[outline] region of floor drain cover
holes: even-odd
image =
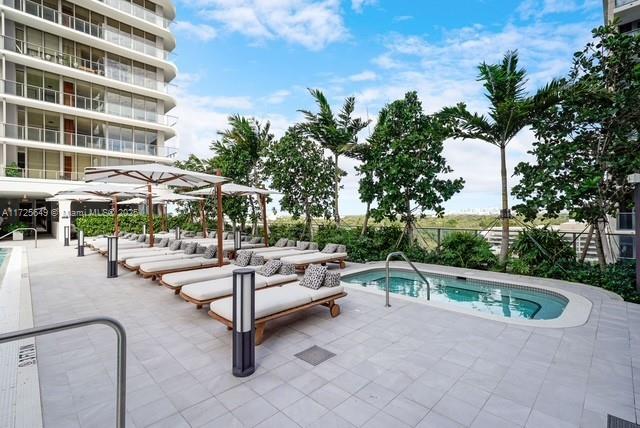
[[[307,349],[296,354],[294,356],[314,366],[316,366],[329,359],[337,355],[325,349],[315,345]]]
[[[607,426],[609,428],[639,428],[640,426],[638,424],[624,420],[620,418],[610,415],[608,415]]]

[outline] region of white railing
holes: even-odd
[[[8,138],[54,144],[61,144],[73,146],[107,151],[113,152],[166,157],[174,157],[177,151],[175,148],[164,146],[160,147],[153,144],[133,142],[129,140],[94,136],[72,132],[62,132],[56,129],[50,129],[20,125],[12,124],[2,124],[3,135]]]
[[[152,56],[164,59],[169,59],[169,52],[156,46],[146,39],[138,39],[133,36],[110,27],[104,24],[98,25],[76,17],[60,12],[57,10],[40,4],[31,0],[14,0],[14,8],[32,15],[64,26],[100,39],[106,40],[121,46],[127,48]]]
[[[171,21],[165,18],[161,15],[148,9],[125,0],[98,0],[114,8],[130,14],[134,16],[145,20],[152,23],[166,28],[170,25]]]
[[[3,47],[8,50],[47,61],[86,72],[103,76],[125,83],[127,83],[166,93],[169,85],[162,81],[155,79],[151,79],[136,73],[132,73],[129,66],[114,67],[105,65],[105,58],[102,58],[98,61],[93,61],[27,42],[6,36],[0,36],[3,40]]]
[[[616,8],[624,6],[628,4],[634,3],[635,1],[639,1],[637,0],[616,0],[615,2],[615,6]]]
[[[3,93],[53,103],[95,112],[109,114],[132,119],[161,124],[167,126],[174,126],[177,120],[176,116],[162,115],[155,112],[124,105],[111,103],[101,99],[95,99],[73,94],[66,93],[62,93],[58,90],[36,86],[8,80],[1,80],[0,83]]]
[[[8,177],[25,178],[38,179],[59,180],[82,181],[84,180],[84,172],[72,171],[49,170],[37,168],[22,168],[15,166],[0,166],[0,172],[3,176]]]

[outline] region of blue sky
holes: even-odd
[[[475,81],[477,63],[498,61],[507,49],[517,49],[530,76],[529,86],[533,90],[550,79],[566,73],[573,52],[581,48],[590,37],[590,30],[603,22],[601,0],[460,0],[456,2],[419,0],[177,0],[177,20],[172,26],[178,40],[174,60],[180,69],[174,90],[179,106],[170,113],[178,116],[178,136],[172,143],[179,146],[181,159],[192,153],[210,157],[209,143],[226,124],[227,115],[237,113],[270,121],[275,134],[280,137],[288,126],[301,119],[297,110],[315,108],[306,88],[321,88],[337,108],[346,96],[356,95],[358,114],[375,122],[378,110],[387,103],[401,97],[407,90],[417,90],[427,112],[434,112],[444,106],[464,101],[474,110],[484,112],[486,107],[480,84]],[[499,206],[499,162],[497,149],[485,143],[470,141],[451,141],[446,144],[445,154],[456,175],[466,179],[465,189],[446,204],[447,212],[492,209]],[[354,161],[344,159],[340,166],[350,173],[344,180],[341,200],[342,214],[358,214],[365,211],[357,198],[357,179]],[[509,168],[524,159],[533,137],[526,129],[510,144],[508,156]]]

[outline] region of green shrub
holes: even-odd
[[[113,215],[109,214],[102,214],[96,215],[93,214],[75,218],[75,222],[76,228],[83,230],[86,236],[94,236],[114,233],[114,226]],[[120,230],[135,233],[142,233],[144,225],[148,225],[148,216],[141,214],[120,214],[118,219]],[[201,231],[201,225],[190,222],[187,215],[180,215],[176,216],[169,216],[167,222],[169,228],[174,228],[178,226],[183,230],[196,232]],[[154,231],[161,231],[162,220],[160,216],[154,216]]]
[[[624,300],[636,303],[640,303],[640,294],[636,291],[635,284],[635,261],[628,260],[607,265],[604,270],[600,269],[599,265],[588,263],[575,263],[572,269],[568,271],[564,279],[574,282],[582,283],[602,288],[613,292],[621,296]]]
[[[305,227],[304,223],[299,221],[295,221],[291,222],[276,222],[269,225],[270,236],[269,237],[270,245],[274,245],[279,239],[284,238],[295,240],[309,240],[309,234],[304,232]]]
[[[18,166],[16,162],[12,162],[12,163],[6,166],[5,169],[5,176],[10,177],[22,177],[22,169]]]
[[[489,269],[496,265],[497,259],[491,250],[491,247],[487,240],[482,236],[467,232],[455,232],[447,235],[442,241],[440,249],[434,258],[437,263],[450,266],[461,267],[475,269]]]
[[[521,231],[511,247],[511,252],[518,258],[512,258],[509,264],[509,270],[514,273],[519,274],[561,279],[566,278],[566,271],[574,268],[576,257],[573,247],[563,239],[561,234],[545,227]]]
[[[13,231],[20,228],[24,228],[31,227],[31,225],[24,222],[18,221],[16,222],[3,225],[2,230],[5,234]],[[24,231],[22,232],[28,234],[32,232],[33,231]]]
[[[398,250],[397,244],[402,234],[402,229],[397,226],[382,226],[369,228],[365,236],[361,236],[361,230],[358,228],[339,228],[334,224],[320,225],[314,240],[318,243],[319,247],[322,248],[328,243],[332,243],[346,245],[350,261],[363,263],[371,261],[384,260],[390,252]]]

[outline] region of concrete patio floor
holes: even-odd
[[[596,288],[567,286],[593,301],[592,315],[584,326],[565,329],[547,329],[516,326],[395,299],[387,310],[381,296],[353,289],[341,302],[342,314],[333,320],[326,308],[316,308],[268,325],[264,344],[257,348],[258,369],[253,376],[242,379],[231,376],[231,337],[226,328],[164,288],[122,269],[118,279],[106,279],[106,259],[96,254],[77,259],[73,247],[60,247],[56,241],[42,241],[39,249],[27,249],[35,323],[39,325],[93,315],[110,315],[125,324],[129,339],[127,399],[129,427],[225,427],[244,426],[275,427],[462,427],[605,427],[607,413],[635,422],[640,414],[640,305],[627,304]],[[109,328],[97,326],[36,339],[45,427],[114,427],[115,336]],[[296,358],[293,354],[317,344],[337,354],[316,368]]]

